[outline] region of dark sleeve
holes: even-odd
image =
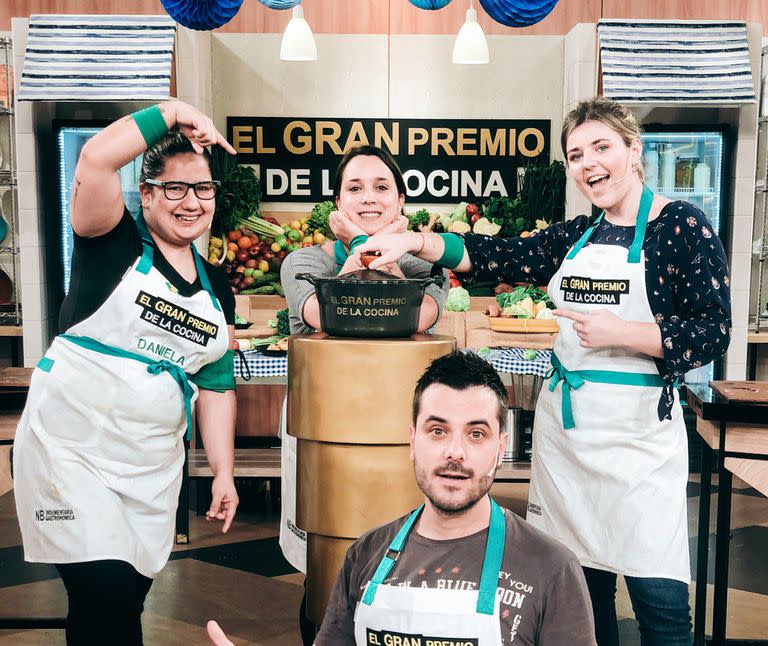
[[[73,232],[73,248],[69,291],[62,304],[59,316],[59,329],[63,332],[93,314],[106,300],[119,283],[128,267],[133,263],[141,251],[141,240],[134,219],[126,208],[122,217],[113,229],[102,235],[89,238],[80,236]]]
[[[355,607],[356,603],[350,592],[358,582],[351,582],[353,566],[356,560],[356,546],[354,543],[347,552],[343,565],[333,587],[320,630],[314,642],[315,646],[355,646],[354,621]]]
[[[204,260],[203,263],[211,284],[214,294],[218,299],[224,313],[226,321],[228,325],[234,325],[235,315],[235,298],[226,275],[222,269],[211,264]]]
[[[696,206],[681,202],[682,207],[673,225],[664,228],[660,234],[669,239],[658,241],[668,257],[658,281],[670,280],[674,314],[658,322],[661,332],[664,356],[662,376],[669,382],[691,370],[721,357],[727,349],[730,340],[731,310],[728,267],[724,248],[705,216]]]
[[[567,222],[556,223],[535,235],[524,238],[518,237],[504,238],[471,234],[464,235],[464,243],[473,266],[472,273],[455,273],[463,283],[487,282],[506,283],[526,282],[538,285],[546,285],[559,267],[568,250],[578,239],[590,224],[590,219],[585,216],[580,216]]]
[[[555,576],[546,592],[537,642],[540,646],[595,646],[596,642],[592,608],[582,568],[574,556],[559,573]]]

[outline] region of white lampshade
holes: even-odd
[[[485,35],[481,27],[477,21],[477,13],[475,9],[470,7],[467,11],[465,22],[462,26],[455,40],[452,57],[452,62],[456,64],[485,64],[489,63],[489,51]]]
[[[317,50],[315,40],[311,29],[304,17],[302,6],[296,5],[292,10],[292,17],[286,28],[281,42],[280,55],[280,60],[289,61],[312,61],[317,60]]]

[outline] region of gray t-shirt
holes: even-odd
[[[281,281],[288,304],[290,328],[291,334],[307,334],[315,332],[301,317],[306,300],[315,293],[315,287],[308,282],[294,279],[297,273],[308,273],[323,277],[337,276],[337,267],[334,259],[327,254],[320,245],[299,249],[287,255],[281,267]],[[434,265],[406,253],[397,263],[406,278],[429,278]],[[447,271],[443,270],[444,284],[442,288],[436,285],[429,285],[425,292],[435,300],[439,308],[438,319],[439,322],[450,286]]]
[[[496,593],[501,597],[500,616],[502,643],[506,646],[596,646],[591,605],[582,569],[575,555],[560,544],[509,511],[504,509],[506,524],[505,552]],[[484,531],[458,539],[439,541],[425,538],[412,531],[401,554],[385,583],[398,586],[458,589],[476,589],[479,584],[488,531]],[[324,620],[315,642],[316,646],[351,646],[355,645],[353,620],[356,606],[387,548],[408,517],[404,517],[363,534],[350,548],[333,589]]]

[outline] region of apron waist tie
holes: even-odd
[[[116,347],[105,344],[91,337],[63,334],[58,337],[84,348],[107,355],[132,359],[147,364],[147,372],[154,375],[167,371],[181,389],[184,400],[186,423],[186,434],[187,440],[191,440],[192,428],[192,418],[191,401],[194,391],[189,382],[188,377],[184,370],[177,365],[165,360],[153,360],[145,356]]]
[[[652,374],[597,370],[568,370],[553,352],[551,356],[552,367],[549,372],[545,375],[545,379],[550,379],[549,390],[553,392],[559,383],[563,382],[562,393],[562,417],[564,429],[568,430],[575,428],[575,422],[573,416],[571,398],[571,390],[577,390],[583,386],[586,381],[598,383],[637,386],[646,386],[663,388],[666,384],[658,373]]]

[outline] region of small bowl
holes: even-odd
[[[381,256],[381,253],[377,251],[372,251],[368,252],[361,253],[361,261],[363,265],[366,269],[369,268],[370,264],[377,258]]]

